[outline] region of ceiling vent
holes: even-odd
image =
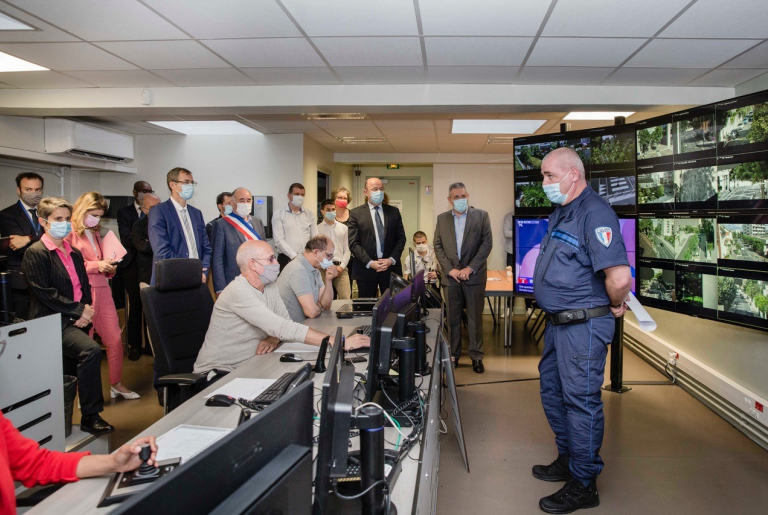
[[[388,143],[385,137],[350,137],[341,137],[337,139],[343,143],[348,144],[384,144]]]
[[[367,114],[361,113],[307,113],[303,114],[308,120],[363,120],[368,118]]]

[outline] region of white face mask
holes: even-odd
[[[253,203],[237,203],[236,212],[240,217],[245,218],[249,216],[251,212],[252,204]]]
[[[417,252],[422,253],[422,254],[427,252],[428,250],[428,245],[426,244],[417,244],[416,247]]]
[[[294,206],[296,207],[300,207],[303,205],[304,201],[304,196],[300,195],[293,195],[292,201],[291,201]]]

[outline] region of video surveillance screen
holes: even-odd
[[[675,276],[674,263],[659,262],[640,259],[638,266],[638,270],[639,292],[638,296],[644,305],[666,309],[670,310],[674,310],[676,297],[675,286]]]
[[[717,174],[716,159],[707,159],[693,160],[674,163],[674,174],[675,210],[708,210],[717,208]]]
[[[723,210],[728,209],[768,209],[768,152],[725,156],[718,157],[717,174],[718,208]]]
[[[621,125],[590,130],[590,165],[592,171],[599,170],[603,171],[619,169],[633,169],[635,164],[635,128],[631,125]]]
[[[680,261],[717,264],[717,258],[715,250],[715,241],[716,218],[688,218],[679,217],[674,219],[674,238],[675,260]]]
[[[543,177],[539,171],[528,172],[516,172],[514,181],[515,189],[515,212],[521,215],[539,215],[551,213],[555,209],[546,196],[543,190],[542,183]]]
[[[718,275],[718,298],[717,319],[724,320],[768,330],[768,273],[720,268]]]
[[[672,116],[664,116],[635,123],[636,135],[636,154],[637,166],[648,164],[671,163],[673,159],[674,150],[673,146],[672,129]]]
[[[590,186],[603,198],[612,206],[617,213],[634,213],[637,208],[636,198],[637,194],[636,179],[634,170],[612,170],[614,171],[597,172],[593,171],[590,175]]]
[[[675,186],[673,166],[670,162],[669,164],[665,164],[638,166],[637,171],[638,203],[638,211],[643,212],[657,212],[670,211],[674,209],[675,201]]]
[[[533,293],[533,280],[536,261],[539,254],[540,245],[548,229],[548,220],[544,218],[515,218],[515,280],[514,291],[518,293]]]
[[[739,215],[735,216],[719,216],[717,230],[717,264],[722,267],[735,268],[768,272],[768,215]]]
[[[714,105],[699,108],[673,114],[673,142],[675,161],[680,160],[715,157],[717,144],[716,118]]]
[[[716,267],[682,263],[675,263],[675,288],[676,310],[683,313],[711,318],[717,318],[718,296],[718,279]]]
[[[514,152],[515,154],[514,167],[515,172],[526,171],[538,171],[541,167],[541,162],[546,155],[551,149],[552,139],[551,135],[539,135],[520,138],[516,138],[514,142]]]
[[[768,150],[768,92],[757,93],[717,104],[718,155],[729,155]]]
[[[675,249],[675,219],[670,217],[639,217],[638,224],[639,257],[642,259],[666,260],[673,261],[677,255]]]

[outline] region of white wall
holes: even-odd
[[[433,192],[434,201],[433,218],[433,227],[439,214],[451,209],[448,199],[448,188],[451,183],[459,181],[466,185],[470,196],[469,204],[477,208],[487,211],[490,217],[493,236],[493,247],[487,266],[491,270],[503,270],[506,266],[506,253],[504,249],[503,220],[506,214],[513,210],[514,203],[513,184],[513,165],[463,164],[435,164]]]
[[[15,178],[21,172],[34,172],[42,176],[44,180],[44,196],[61,196],[61,185],[60,178],[51,173],[47,173],[43,170],[57,168],[40,164],[40,169],[34,169],[35,165],[31,163],[22,163],[21,166],[5,165],[0,165],[0,210],[18,201]],[[64,197],[73,204],[80,194],[90,191],[100,191],[100,176],[99,172],[67,171],[64,175]]]
[[[303,178],[300,182],[306,187],[305,205],[315,212],[317,203],[325,199],[317,199],[317,174],[319,170],[331,175],[331,189],[343,186],[352,191],[352,183],[353,171],[351,165],[334,162],[334,153],[307,135],[303,136]],[[287,188],[282,197],[282,203],[287,202],[286,194]]]

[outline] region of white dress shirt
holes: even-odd
[[[272,222],[273,234],[274,242],[278,252],[287,256],[291,259],[295,258],[299,253],[303,252],[304,247],[309,239],[317,235],[317,222],[312,212],[302,207],[297,213],[292,212],[289,205],[286,205],[284,209],[277,210],[273,215]]]
[[[338,265],[346,269],[351,256],[349,247],[348,232],[348,227],[341,223],[336,221],[331,224],[329,224],[324,221],[317,225],[318,234],[329,237],[333,243],[335,248],[333,261],[337,261],[342,264]]]
[[[180,220],[188,248],[190,258],[194,256],[198,256],[195,237],[194,233],[189,233],[183,217],[186,215],[189,222],[189,227],[192,227],[192,223],[187,206],[182,206],[171,196],[171,200],[176,210]],[[185,210],[184,214],[181,210]]]

